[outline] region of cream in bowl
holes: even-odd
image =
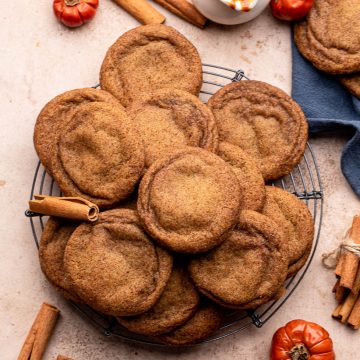
[[[227,5],[233,9],[237,11],[240,11],[247,12],[253,9],[256,5],[258,1],[259,0],[219,0],[222,2]]]
[[[214,22],[226,25],[234,25],[247,22],[258,16],[266,7],[269,4],[270,0],[193,0],[194,6],[206,17]]]

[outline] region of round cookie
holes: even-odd
[[[178,327],[187,321],[196,312],[199,302],[199,296],[197,291],[185,270],[175,266],[163,292],[157,303],[147,312],[134,317],[125,317],[117,318],[120,324],[135,333],[152,336],[167,333]]]
[[[269,301],[278,294],[286,278],[288,261],[285,257],[281,246],[284,234],[277,224],[267,217],[251,210],[243,210],[240,215],[238,224],[228,237],[220,246],[205,254],[199,256],[191,261],[189,265],[190,274],[199,291],[217,303],[225,307],[241,309],[253,309]]]
[[[195,253],[204,252],[220,244],[226,237],[231,229],[236,224],[241,207],[241,196],[240,187],[236,176],[229,165],[216,155],[201,149],[189,148],[173,154],[154,163],[145,174],[139,186],[138,212],[146,230],[152,237],[162,245],[176,252],[189,253]]]
[[[70,237],[80,223],[73,222],[69,220],[54,217],[50,217],[45,226],[41,236],[39,248],[39,259],[41,268],[46,277],[63,295],[66,299],[81,303],[81,300],[75,292],[72,282],[64,268],[64,253],[66,245]]]
[[[243,81],[227,85],[211,97],[208,103],[215,117],[218,128],[220,142],[227,142],[240,148],[253,158],[260,168],[265,181],[277,179],[289,173],[295,165],[299,163],[304,153],[308,136],[308,126],[307,121],[299,105],[289,96],[281,90],[271,85],[258,81]]]
[[[262,213],[277,223],[283,230],[285,234],[284,241],[282,246],[287,256],[289,262],[288,277],[294,276],[299,269],[305,264],[311,251],[314,235],[314,224],[312,216],[306,205],[294,195],[277,187],[266,186],[266,201]]]
[[[68,91],[57,96],[45,105],[38,116],[35,126],[34,133],[34,143],[36,151],[42,163],[49,173],[51,173],[51,149],[53,146],[60,127],[69,119],[71,118],[79,106],[91,103],[107,103],[112,104],[115,106],[121,106],[117,99],[110,94],[104,91],[91,88],[85,88]]]
[[[348,76],[343,76],[339,78],[340,81],[352,94],[360,99],[360,73],[356,73]]]
[[[115,106],[105,103],[88,103],[77,107],[76,111],[72,113],[71,117],[61,128],[56,137],[55,143],[51,150],[51,164],[52,174],[65,196],[79,196],[91,201],[101,207],[109,206],[126,198],[133,192],[143,172],[145,155],[143,145],[136,130],[121,106]]]
[[[328,73],[335,74],[339,74],[352,73],[360,70],[360,26],[358,26],[360,14],[360,2],[356,0],[316,0],[313,7],[306,19],[295,25],[295,42],[300,52],[319,69]]]
[[[172,257],[164,250],[153,243],[145,233],[141,226],[136,212],[131,210],[118,210],[105,211],[99,215],[99,220],[95,223],[83,223],[73,233],[66,246],[64,260],[65,268],[73,282],[76,293],[89,305],[102,313],[115,316],[128,316],[140,314],[150,309],[160,297],[170,276],[172,268]]]
[[[156,339],[166,344],[177,346],[187,345],[196,343],[208,337],[213,333],[220,328],[223,320],[223,314],[217,307],[211,304],[202,304],[195,314],[184,325],[167,334],[157,336]]]
[[[165,88],[174,88],[186,91],[198,96],[202,83],[202,67],[200,58],[196,49],[186,38],[173,28],[158,24],[154,24],[137,27],[125,33],[109,48],[102,65],[100,75],[100,82],[102,89],[109,91],[127,108],[133,101],[145,95],[154,89]]]
[[[181,149],[187,146],[200,147],[213,152],[217,151],[218,141],[218,134],[214,117],[210,109],[195,96],[182,90],[172,89],[161,89],[150,93],[145,97],[134,102],[127,110],[137,129],[145,145],[145,164],[147,168],[156,160],[166,155],[171,152]]]
[[[243,197],[243,209],[249,210],[260,211],[264,205],[265,199],[265,185],[263,177],[260,170],[254,160],[242,150],[238,147],[226,142],[219,143],[218,155],[231,166],[238,179]]]

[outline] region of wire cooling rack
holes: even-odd
[[[271,184],[280,187],[292,193],[305,202],[313,216],[315,224],[315,236],[312,251],[306,264],[294,277],[287,280],[286,285],[286,293],[280,300],[271,302],[253,311],[242,312],[238,311],[230,311],[226,314],[223,326],[210,337],[200,343],[207,343],[215,341],[244,330],[252,325],[260,329],[283,306],[299,285],[308,270],[315,253],[319,240],[323,211],[323,193],[319,170],[314,153],[311,147],[308,143],[306,151],[300,164],[287,176]],[[71,303],[81,314],[102,331],[103,335],[116,337],[133,342],[164,347],[169,346],[157,342],[153,339],[132,333],[121,327],[115,319],[97,312],[85,305]],[[231,82],[236,82],[248,79],[242,70],[238,71],[215,65],[203,64],[204,81],[200,96],[204,102],[220,88]],[[39,161],[36,169],[31,189],[30,200],[34,194],[40,194],[60,196],[62,195],[53,179],[47,173]],[[29,218],[34,239],[37,247],[46,221],[46,217],[26,211],[25,215]]]

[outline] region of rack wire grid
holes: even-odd
[[[269,303],[253,311],[229,311],[225,317],[225,321],[220,329],[210,337],[199,343],[209,343],[242,331],[251,326],[261,328],[286,302],[298,287],[308,270],[315,253],[318,244],[322,222],[323,208],[323,192],[319,170],[314,153],[308,142],[305,154],[300,164],[287,176],[271,184],[280,187],[292,193],[305,202],[313,216],[315,224],[315,237],[311,253],[305,266],[293,277],[286,281],[286,294],[280,299]],[[131,333],[119,325],[115,318],[107,316],[95,311],[88,306],[70,302],[74,307],[86,318],[98,328],[107,336],[117,337],[127,341],[135,342],[147,345],[153,345],[164,347],[168,346],[157,342],[151,338]],[[215,65],[203,64],[204,79],[200,97],[205,102],[214,92],[228,83],[249,80],[242,70],[234,70]],[[41,194],[63,196],[53,179],[48,175],[39,161],[36,169],[31,189],[30,200],[34,194]],[[45,216],[26,211],[25,215],[29,218],[36,246],[39,247],[39,241],[46,220]],[[100,87],[97,84],[94,88]]]

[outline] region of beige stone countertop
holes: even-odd
[[[272,333],[279,327],[297,317],[320,323],[329,330],[334,340],[338,360],[358,359],[360,351],[360,334],[338,324],[330,316],[335,304],[331,290],[334,280],[333,274],[321,266],[321,254],[334,248],[351,222],[353,214],[359,210],[359,200],[351,190],[340,171],[340,157],[345,138],[319,138],[311,140],[320,166],[325,193],[324,217],[320,244],[310,269],[303,281],[289,300],[273,318],[261,329],[253,328],[208,345],[200,346],[183,351],[168,352],[125,343],[112,338],[106,338],[81,317],[48,283],[41,272],[29,222],[24,216],[35,167],[38,161],[32,142],[33,128],[38,112],[49,99],[66,90],[96,84],[101,63],[107,49],[123,32],[136,26],[137,22],[125,13],[111,0],[102,0],[95,21],[77,30],[69,30],[57,22],[53,15],[50,0],[27,1],[19,0],[8,1],[2,0],[0,4],[1,83],[0,180],[0,202],[1,206],[0,227],[0,336],[1,360],[12,360],[17,358],[18,353],[41,303],[47,301],[59,307],[62,315],[44,358],[48,360],[55,359],[57,354],[67,355],[75,360],[143,359],[260,360],[267,360]],[[168,14],[168,24],[173,25],[192,41],[198,49],[204,62],[244,69],[249,77],[269,82],[289,92],[291,85],[291,62],[289,26],[273,19],[267,9],[261,16],[252,22],[241,26],[225,27],[212,24],[202,31]]]

